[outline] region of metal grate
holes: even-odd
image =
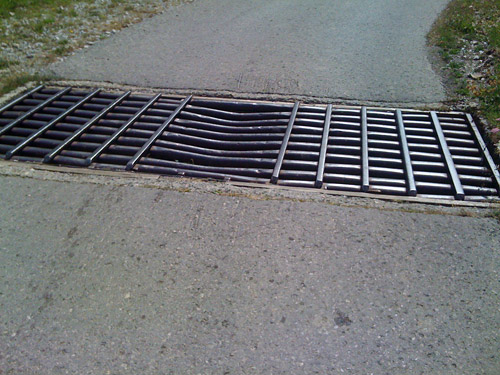
[[[331,105],[308,105],[192,97],[178,97],[159,94],[154,96],[72,88],[48,88],[39,86],[0,109],[0,153],[4,158],[76,166],[90,166],[96,168],[135,170],[142,172],[244,181],[336,190],[467,200],[491,199],[499,196],[499,173],[470,115],[456,112],[447,113],[371,108],[340,107]]]

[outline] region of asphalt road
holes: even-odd
[[[109,39],[101,41],[50,68],[60,78],[100,81],[174,89],[190,89],[309,96],[360,101],[425,104],[444,101],[445,94],[440,77],[432,70],[426,45],[426,33],[449,0],[387,0],[383,1],[363,0],[275,0],[257,1],[235,0],[198,0],[170,8],[163,14],[124,30]]]
[[[443,210],[429,207],[430,214],[405,212],[416,206],[388,208],[372,200],[343,199],[347,207],[328,201],[307,201],[301,196],[290,199],[252,199],[230,192],[225,195],[194,181],[170,190],[136,186],[90,176],[84,181],[62,178],[53,182],[22,169],[14,176],[0,176],[0,374],[100,374],[476,374],[498,375],[500,368],[500,252],[499,223],[491,218],[457,216],[458,209]],[[446,0],[256,1],[205,0],[181,5],[101,42],[52,67],[61,77],[173,88],[315,96],[357,100],[428,103],[444,100],[444,91],[428,60],[424,37]]]
[[[0,180],[0,374],[349,374],[498,374],[500,331],[499,306],[500,232],[494,219],[401,212],[284,200],[259,200],[199,192],[194,182],[191,192],[165,191],[151,188],[48,181],[2,176]]]

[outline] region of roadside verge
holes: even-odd
[[[475,113],[480,119],[484,126],[483,133],[490,139],[496,155],[500,155],[500,0],[453,0],[443,12],[436,22],[428,35],[429,43],[439,48],[442,64],[440,68],[445,77],[445,82],[449,94],[461,109]]]

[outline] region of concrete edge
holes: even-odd
[[[453,102],[398,102],[364,101],[348,98],[338,98],[322,97],[302,95],[292,95],[257,93],[246,93],[242,92],[190,89],[165,88],[157,87],[145,87],[123,84],[109,82],[74,80],[61,80],[55,79],[44,82],[47,86],[72,86],[76,88],[93,88],[98,87],[109,90],[126,91],[130,90],[146,94],[164,93],[170,95],[179,95],[184,96],[191,95],[207,97],[215,97],[219,100],[228,99],[270,101],[280,103],[288,103],[297,101],[301,101],[305,104],[321,104],[330,103],[338,106],[351,107],[367,106],[390,110],[399,108],[419,111],[426,110],[436,110],[450,112],[454,111]],[[10,100],[24,91],[34,86],[34,82],[23,86],[6,95],[8,98],[0,97],[0,104]]]
[[[33,170],[51,173],[60,173],[71,176],[94,177],[119,178],[145,185],[153,181],[165,180],[167,184],[166,188],[170,188],[174,190],[182,190],[182,186],[172,187],[170,183],[186,181],[188,185],[199,183],[210,184],[213,191],[209,191],[200,186],[198,192],[216,192],[219,186],[245,188],[251,190],[253,195],[258,196],[259,192],[288,192],[293,195],[287,198],[294,199],[293,193],[306,195],[311,198],[322,197],[359,199],[363,201],[351,202],[353,206],[365,206],[367,202],[382,201],[400,204],[419,204],[429,206],[438,206],[452,208],[499,209],[500,209],[500,201],[463,201],[403,196],[396,196],[358,192],[335,191],[323,189],[312,189],[281,185],[252,183],[231,181],[225,181],[177,176],[167,176],[129,171],[106,170],[100,169],[61,166],[31,162],[24,162],[0,160],[0,175],[8,176],[31,177],[25,172]],[[19,168],[19,172],[6,173],[1,169],[10,167]]]
[[[421,197],[401,196],[396,196],[380,194],[374,194],[362,192],[336,191],[323,189],[311,189],[296,187],[279,185],[267,184],[248,183],[242,182],[228,181],[228,183],[236,186],[269,189],[281,189],[294,191],[307,192],[311,193],[312,190],[316,193],[337,196],[343,196],[361,198],[376,199],[394,202],[413,203],[453,207],[495,208],[500,208],[500,201],[489,201],[485,202],[481,201],[464,201],[426,198]]]
[[[0,97],[0,106],[2,106],[10,101],[11,101],[20,96],[25,92],[37,86],[39,84],[36,82],[32,81],[9,92],[1,96]]]

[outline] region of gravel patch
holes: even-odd
[[[116,33],[120,30],[154,15],[162,12],[169,7],[178,5],[187,1],[179,0],[87,0],[85,1],[76,1],[72,4],[54,9],[44,9],[39,11],[27,9],[23,12],[10,13],[11,16],[0,20],[0,41],[1,45],[0,58],[0,87],[12,76],[23,74],[37,74],[48,62],[61,61],[78,50],[88,48],[97,41],[108,37]]]

